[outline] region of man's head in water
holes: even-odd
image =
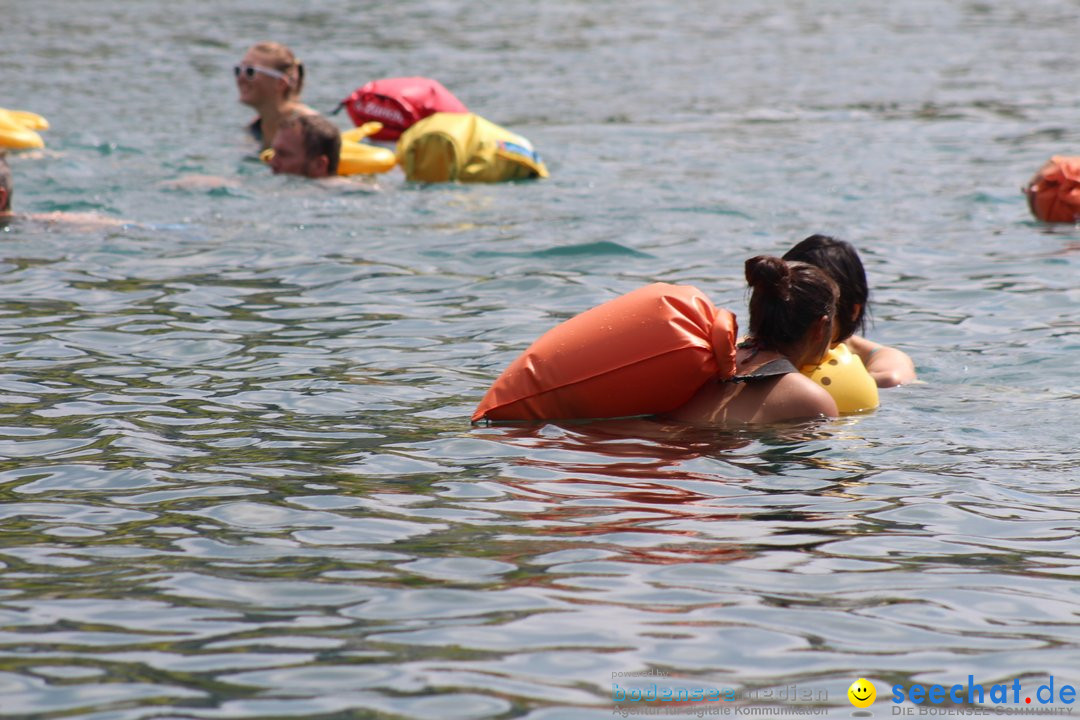
[[[9,215],[11,212],[11,198],[13,191],[13,179],[10,168],[3,153],[0,151],[0,216]]]
[[[340,158],[341,140],[340,132],[334,124],[319,115],[300,115],[287,120],[278,130],[272,146],[274,154],[270,164],[274,174],[293,174],[313,178],[321,178],[336,175]]]

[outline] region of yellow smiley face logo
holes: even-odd
[[[859,708],[866,708],[873,704],[876,698],[876,688],[872,683],[863,678],[858,678],[848,689],[848,698],[852,705]]]

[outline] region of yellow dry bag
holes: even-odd
[[[397,160],[409,180],[430,183],[451,181],[472,182],[493,182],[548,177],[547,168],[528,140],[472,113],[436,113],[416,123],[401,135],[397,147]]]

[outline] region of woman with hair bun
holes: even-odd
[[[855,248],[848,242],[824,235],[813,235],[798,243],[783,256],[783,260],[804,262],[820,268],[837,283],[840,293],[837,305],[837,319],[832,345],[845,343],[852,352],[859,357],[878,387],[891,387],[916,381],[915,365],[907,354],[897,349],[868,340],[857,333],[865,333],[869,291],[864,267]]]
[[[727,380],[714,380],[706,383],[688,403],[666,415],[667,419],[695,424],[724,425],[750,423],[768,423],[838,415],[836,403],[825,389],[798,371],[799,367],[819,362],[831,342],[839,292],[835,282],[821,270],[805,263],[786,261],[772,256],[758,256],[745,261],[745,276],[752,291],[749,307],[749,336],[737,346],[735,378]]]
[[[261,42],[249,48],[240,63],[233,68],[240,102],[255,109],[259,115],[247,128],[264,149],[270,148],[278,129],[287,118],[298,115],[314,115],[319,113],[299,101],[304,81],[304,66],[287,46],[274,42]]]

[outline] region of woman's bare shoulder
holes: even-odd
[[[288,114],[302,115],[307,116],[320,114],[318,111],[300,102],[293,102],[295,103],[290,103],[286,110]]]
[[[837,417],[839,413],[835,401],[823,387],[800,373],[795,372],[784,375],[778,380],[769,396],[770,414],[777,415],[772,420],[791,420],[820,417]]]

